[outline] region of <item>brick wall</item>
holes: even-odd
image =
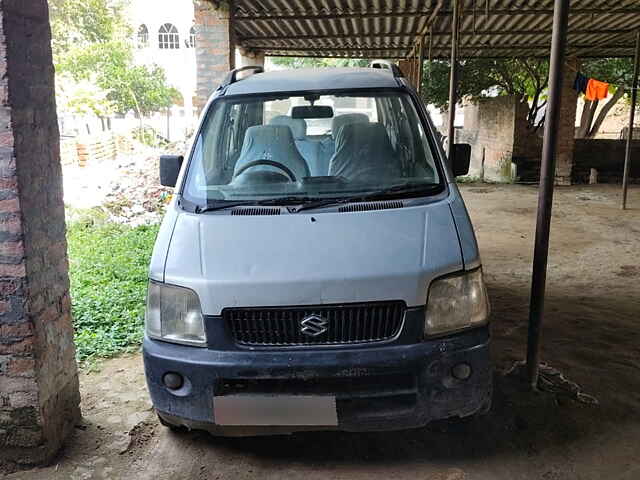
[[[0,462],[39,463],[52,457],[72,430],[80,415],[78,381],[71,321],[58,129],[54,96],[54,75],[51,57],[47,2],[43,0],[3,0],[0,4],[0,308]]]
[[[574,157],[572,173],[572,183],[589,183],[591,168],[598,171],[598,183],[622,183],[626,146],[626,140],[590,139],[575,139],[574,148]],[[630,183],[640,183],[640,162],[632,161],[630,171]],[[640,140],[633,140],[632,145],[631,159],[640,158]]]
[[[464,110],[464,128],[456,133],[456,141],[462,143],[469,143],[472,147],[472,158],[470,168],[470,175],[493,181],[510,181],[512,176],[512,160],[514,155],[518,155],[523,148],[522,144],[529,141],[523,133],[523,127],[526,123],[527,106],[522,103],[519,98],[512,96],[503,96],[492,98],[480,99],[477,103],[466,106]]]
[[[204,107],[210,95],[218,86],[229,70],[235,68],[235,50],[228,7],[222,4],[217,9],[210,0],[193,0],[195,11],[196,45],[197,81],[196,100],[193,105],[200,111]]]
[[[573,85],[575,77],[575,73],[578,69],[579,64],[577,58],[567,58],[565,66],[565,73],[562,88],[561,110],[560,113],[561,122],[558,132],[558,145],[556,162],[555,183],[559,185],[570,185],[572,173],[575,131],[576,113],[577,108],[578,92],[573,89]]]
[[[471,175],[494,181],[509,181],[515,178],[524,181],[539,181],[542,144],[541,130],[540,135],[534,134],[526,128],[526,116],[529,108],[516,97],[504,96],[479,100],[476,104],[466,106],[464,128],[456,133],[456,141],[471,144],[472,148]],[[562,88],[561,115],[562,122],[558,134],[558,144],[556,172],[556,184],[570,185],[572,180],[572,170],[574,165],[575,125],[578,94],[572,87],[578,62],[575,58],[569,58],[567,62],[565,77]],[[512,171],[512,163],[516,166],[515,172]]]

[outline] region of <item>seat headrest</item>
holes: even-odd
[[[360,113],[352,113],[348,114],[345,114],[334,117],[332,121],[332,138],[337,139],[340,130],[344,125],[356,123],[369,123],[369,118],[366,114]]]
[[[380,123],[350,123],[343,126],[340,131],[336,143],[336,150],[346,146],[368,149],[374,151],[378,149],[382,149],[386,155],[389,149],[392,149],[388,136],[386,128]]]
[[[269,123],[271,125],[286,125],[291,129],[293,136],[295,140],[304,140],[306,137],[307,125],[304,119],[295,119],[290,117],[286,115],[278,115],[272,119]]]
[[[242,151],[244,153],[252,149],[258,148],[268,152],[274,149],[279,149],[287,145],[294,146],[292,131],[288,126],[282,125],[259,125],[250,127],[246,131]]]

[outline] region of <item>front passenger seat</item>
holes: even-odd
[[[323,175],[328,175],[330,160],[336,152],[336,144],[337,138],[343,126],[354,123],[369,123],[369,118],[366,114],[360,113],[350,113],[339,115],[333,118],[331,129],[331,136],[321,142],[318,160],[319,168],[324,172]]]
[[[340,176],[350,180],[374,180],[381,181],[391,178],[401,177],[401,170],[398,158],[394,151],[384,126],[379,123],[351,123],[343,126],[339,131],[336,142],[336,151],[330,161],[329,176]]]

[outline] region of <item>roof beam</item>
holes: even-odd
[[[349,58],[366,59],[370,58],[366,56],[338,55],[330,54],[315,55],[306,53],[304,54],[296,54],[295,57],[308,58]],[[398,56],[388,55],[376,55],[376,59],[385,59],[396,60],[403,57]],[[276,53],[278,54],[268,53],[268,56],[273,57],[291,57],[292,55],[288,54],[284,54]]]
[[[373,32],[361,33],[356,32],[347,34],[317,35],[294,35],[286,34],[286,36],[271,35],[269,36],[244,36],[238,35],[237,40],[242,42],[265,41],[289,41],[346,38],[381,37],[401,38],[418,35],[420,32],[416,30],[404,33]],[[460,36],[479,36],[484,35],[501,36],[524,35],[549,35],[553,32],[549,29],[541,30],[506,30],[465,31],[460,32]],[[589,34],[594,35],[603,34],[610,35],[631,34],[637,30],[624,30],[606,29],[602,30],[594,29],[568,31],[569,35]],[[451,32],[432,32],[433,37],[446,37],[451,35]]]
[[[412,48],[414,44],[408,44],[404,45],[386,45],[342,46],[321,45],[312,47],[308,46],[303,46],[299,47],[295,46],[284,46],[280,45],[262,46],[252,46],[251,49],[262,50],[289,50],[293,52],[314,51],[351,51],[355,52],[362,51],[404,51]]]
[[[252,21],[256,20],[265,21],[307,20],[326,20],[337,19],[360,18],[375,18],[392,16],[393,17],[414,17],[418,16],[422,17],[431,15],[434,11],[432,8],[427,10],[417,10],[400,12],[396,11],[383,11],[373,12],[365,10],[357,11],[351,10],[342,12],[338,11],[330,13],[320,12],[310,13],[307,11],[294,11],[290,10],[282,12],[266,11],[251,13],[236,12],[235,21]]]
[[[285,56],[296,56],[293,52],[352,52],[356,53],[362,51],[400,52],[405,50],[408,54],[413,45],[379,46],[370,46],[372,45],[354,47],[336,46],[326,45],[311,47],[306,46],[302,47],[275,45],[270,46],[252,46],[252,49],[260,51],[279,51],[283,52],[290,51],[290,54],[282,54]],[[458,50],[465,51],[481,50],[504,51],[517,51],[524,52],[534,50],[549,50],[550,44],[535,44],[493,45],[479,44],[477,45],[461,45]],[[600,50],[605,49],[610,50],[629,49],[633,48],[633,45],[620,44],[602,45],[586,45],[574,45],[570,48],[581,50]],[[443,45],[441,46],[434,46],[434,50],[447,50],[449,46]]]
[[[518,50],[522,51],[544,49],[549,50],[550,46],[549,44],[515,44],[511,45],[507,44],[496,45],[478,44],[468,44],[459,46],[459,50]],[[569,47],[573,49],[586,50],[609,49],[622,49],[633,48],[633,45],[619,44],[600,45],[594,44],[582,44],[578,45],[572,45]],[[434,45],[433,50],[448,50],[450,46],[446,45]]]
[[[298,20],[327,20],[336,19],[359,18],[404,17],[422,17],[427,16],[450,17],[452,14],[451,10],[430,9],[426,10],[402,11],[393,10],[387,11],[350,10],[329,12],[314,12],[289,10],[280,12],[274,11],[244,12],[238,9],[235,14],[234,21],[238,22],[251,21],[275,21]],[[626,7],[617,9],[589,8],[571,9],[571,15],[619,15],[640,14],[640,7]],[[544,15],[553,16],[553,9],[495,9],[489,11],[489,15],[506,15],[510,16],[531,15]]]

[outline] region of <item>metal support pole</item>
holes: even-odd
[[[538,383],[540,335],[543,318],[549,243],[555,175],[556,157],[560,124],[562,90],[566,49],[568,20],[571,0],[555,0],[549,79],[549,96],[545,124],[539,192],[530,304],[529,327],[527,351],[527,374],[531,387],[535,389]]]
[[[419,41],[420,42],[418,52],[418,72],[417,76],[418,78],[417,89],[418,93],[421,93],[422,87],[423,76],[424,62],[424,37],[421,37]]]
[[[458,25],[460,14],[460,0],[453,0],[452,42],[451,49],[450,72],[449,108],[448,129],[448,157],[450,162],[452,162],[455,139],[455,113],[457,101],[458,61],[458,48],[459,30]]]
[[[638,31],[636,38],[636,45],[634,71],[634,75],[632,84],[633,86],[631,101],[631,108],[629,122],[629,128],[626,149],[622,188],[622,209],[625,210],[627,202],[628,186],[631,158],[631,150],[633,138],[635,118],[635,111],[637,103],[640,63],[640,31]]]

